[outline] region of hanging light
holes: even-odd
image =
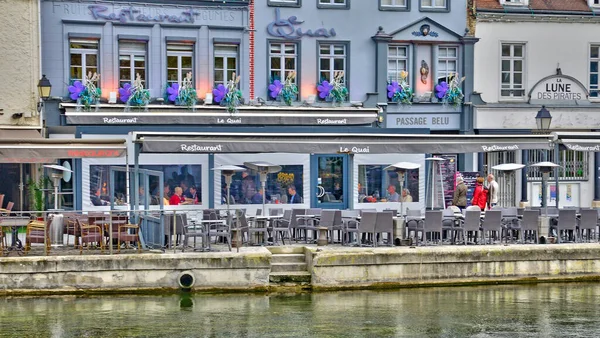
[[[552,119],[552,117],[550,113],[545,107],[546,106],[542,106],[542,108],[540,109],[535,117],[538,131],[546,132],[549,131]]]
[[[52,86],[50,82],[46,77],[46,75],[42,75],[42,77],[39,81],[38,85],[38,89],[39,95],[42,100],[46,100],[50,97],[51,89]]]

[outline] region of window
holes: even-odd
[[[265,203],[272,204],[288,203],[291,197],[290,193],[294,188],[298,198],[303,199],[303,165],[282,165],[282,170],[277,173],[268,174],[265,199]],[[249,170],[242,172],[237,172],[233,175],[230,190],[230,204],[262,204],[263,197],[258,173]],[[226,197],[225,177],[221,176],[222,185],[221,194],[221,205],[227,204]]]
[[[98,40],[80,40],[72,39],[70,42],[70,78],[71,82],[76,81],[83,81],[84,77],[90,73],[98,73]]]
[[[358,194],[357,203],[364,203],[393,202],[409,202],[419,202],[419,169],[412,170],[408,170],[405,175],[405,181],[402,186],[404,190],[401,194],[399,178],[398,174],[394,172],[385,170],[386,165],[358,165],[359,176],[358,181]]]
[[[159,205],[161,194],[162,194],[164,205],[172,196],[176,187],[181,187],[183,196],[189,204],[202,204],[201,173],[202,165],[141,165],[140,168],[163,172],[164,182],[165,186],[161,189],[157,176],[150,176],[149,191],[147,192],[141,187],[138,192],[138,199],[140,204],[144,204],[147,197],[149,205]],[[115,184],[113,193],[110,190],[109,182],[110,178],[110,165],[91,165],[89,186],[90,192],[90,202],[92,206],[105,206],[110,204],[110,193],[114,194],[114,200],[116,205],[125,205],[127,202],[126,173],[117,171],[115,173]],[[144,183],[140,181],[140,187]]]
[[[324,8],[343,9],[349,9],[350,1],[351,0],[317,0],[317,7],[320,8]]]
[[[269,70],[270,82],[277,80],[283,81],[292,72],[297,72],[298,45],[294,43],[270,43],[269,48]]]
[[[219,84],[226,84],[228,80],[232,79],[234,72],[239,76],[238,67],[238,49],[236,45],[215,45],[214,55],[214,80],[215,86]]]
[[[346,81],[347,81],[346,64],[347,46],[344,44],[319,44],[319,77],[321,81],[325,80],[330,81],[334,79],[336,72],[343,72],[342,82],[347,88]]]
[[[558,170],[559,176],[559,180],[564,181],[580,181],[589,179],[589,168],[590,162],[588,153],[571,150],[560,150],[558,159],[555,158],[554,154],[554,150],[544,151],[546,150],[529,150],[529,163],[536,163],[544,161],[549,161],[560,165]],[[538,168],[530,167],[528,170],[528,177],[530,181],[541,181],[542,175]],[[554,181],[554,169],[550,173],[550,179]]]
[[[434,9],[439,10],[437,9],[447,10],[448,0],[420,0],[420,3],[421,9]]]
[[[402,71],[406,71],[408,68],[408,46],[388,46],[388,65],[387,76],[389,81],[399,81],[401,76],[400,75]]]
[[[590,74],[589,87],[590,97],[595,97],[595,98],[599,97],[599,85],[600,83],[599,78],[600,70],[599,72],[600,58],[599,45],[592,45],[590,48]]]
[[[398,9],[396,8],[402,9],[406,9],[407,7],[407,1],[409,0],[380,0],[380,8],[383,9]]]
[[[502,44],[501,49],[501,97],[506,98],[523,98],[525,94],[523,74],[524,74],[525,48],[525,44]]]
[[[452,77],[456,75],[458,71],[458,47],[438,47],[438,54],[437,77],[437,82],[439,83],[443,81],[449,83]]]
[[[189,72],[193,72],[193,45],[189,44],[167,44],[167,80],[168,84],[178,83],[182,83],[182,81]]]
[[[268,0],[268,5],[271,6],[299,7],[301,6],[301,1],[303,0]]]
[[[146,43],[126,42],[119,42],[119,83],[120,87],[127,83],[133,83],[139,73],[145,88],[146,86]]]

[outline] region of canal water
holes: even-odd
[[[362,291],[273,295],[248,294],[143,296],[0,298],[0,337],[251,337],[600,337],[600,284],[541,284],[532,285],[405,289],[394,291]]]

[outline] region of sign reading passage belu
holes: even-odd
[[[300,20],[295,16],[291,16],[286,19],[281,18],[280,10],[278,7],[275,11],[275,20],[267,26],[267,33],[271,36],[288,39],[299,39],[305,36],[310,37],[322,37],[327,38],[336,36],[336,32],[333,28],[329,29],[324,28],[320,28],[313,30],[309,29],[304,31],[299,27],[304,21]]]
[[[543,101],[577,101],[584,100],[588,97],[586,88],[578,81],[572,77],[561,75],[557,75],[553,76],[547,77],[539,81],[533,88],[530,94],[530,100]]]

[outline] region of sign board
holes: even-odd
[[[452,203],[455,187],[455,181],[457,169],[457,154],[445,154],[443,155],[439,154],[433,156],[443,158],[446,160],[439,162],[442,178],[443,187],[444,191],[444,203],[445,207],[452,205]]]
[[[476,185],[476,179],[481,176],[479,172],[457,172],[457,176],[459,173],[463,178],[464,182],[468,189],[467,192],[467,206],[470,206],[473,199],[474,189],[475,191]]]
[[[387,128],[405,128],[412,129],[417,128],[435,130],[456,130],[460,129],[460,114],[391,114],[387,113]]]
[[[588,94],[586,88],[576,79],[569,76],[559,75],[553,75],[545,78],[539,81],[532,89],[529,94],[530,101],[548,101],[556,103],[563,101],[579,101],[588,99]]]

